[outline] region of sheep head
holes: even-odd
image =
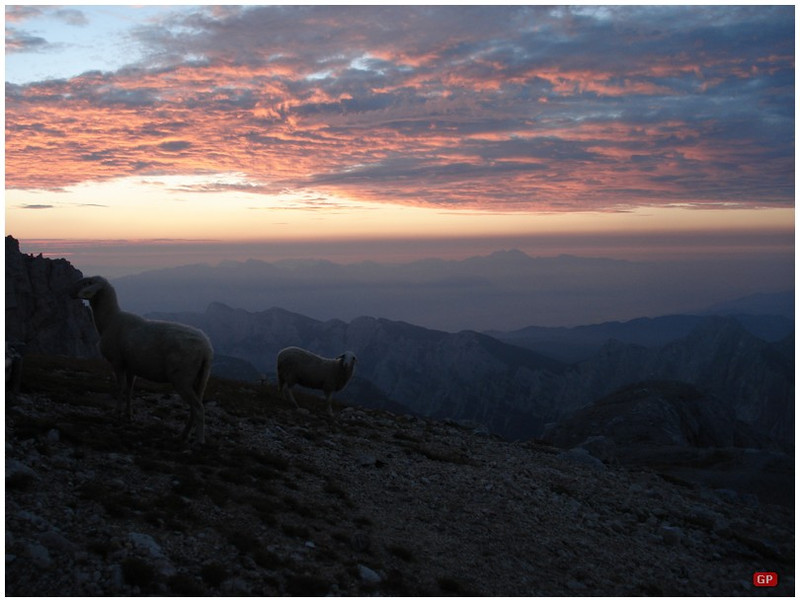
[[[355,366],[357,359],[354,353],[350,351],[348,351],[337,357],[344,369],[348,380],[352,376]]]
[[[85,278],[84,278],[75,283],[70,290],[70,296],[73,298],[91,300],[99,291],[111,286],[106,279],[100,276],[94,276]]]

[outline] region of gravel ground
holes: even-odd
[[[607,466],[586,453],[566,452],[535,442],[505,442],[474,427],[342,406],[329,418],[321,399],[299,393],[300,412],[276,396],[274,388],[212,379],[206,398],[207,445],[187,448],[177,441],[189,409],[165,387],[138,383],[132,424],[114,419],[109,370],[100,361],[34,357],[26,359],[21,392],[6,399],[6,596],[261,595],[639,596],[646,595],[703,596],[794,595],[794,514],[791,509],[663,478],[654,472]],[[755,571],[778,572],[778,587],[754,587]]]

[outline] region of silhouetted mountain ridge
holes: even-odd
[[[609,339],[651,348],[659,347],[686,336],[713,314],[703,315],[670,315],[651,318],[645,317],[622,322],[615,321],[569,328],[532,326],[514,331],[487,331],[486,334],[511,344],[528,348],[566,362],[574,362],[584,360],[596,354]],[[734,314],[727,316],[735,319],[746,330],[755,336],[769,342],[776,342],[794,332],[794,321],[783,316]]]
[[[794,291],[785,291],[771,294],[757,293],[721,303],[715,304],[697,313],[704,314],[741,315],[773,315],[793,319],[795,314]]]
[[[582,257],[570,255],[534,257],[515,249],[459,260],[427,259],[401,263],[366,261],[343,264],[324,259],[226,261],[216,265],[195,265],[158,270],[113,279],[112,283],[130,311],[137,313],[193,311],[202,312],[214,300],[255,312],[270,307],[286,307],[321,320],[340,319],[349,321],[363,315],[373,315],[439,330],[511,331],[533,324],[544,326],[594,324],[612,320],[625,320],[647,315],[684,314],[741,295],[746,286],[738,284],[737,275],[725,276],[731,266],[693,262],[651,262]],[[762,282],[758,276],[748,279],[747,288],[762,287],[766,292],[774,286],[765,275]]]
[[[176,320],[198,326],[209,334],[218,352],[245,359],[274,379],[274,357],[283,346],[298,345],[332,357],[349,348],[360,357],[353,388],[342,395],[356,404],[375,407],[390,401],[420,415],[476,422],[510,439],[541,436],[547,423],[558,422],[573,411],[631,383],[651,379],[683,381],[725,400],[725,410],[767,440],[782,446],[793,445],[793,348],[787,341],[767,342],[749,333],[736,318],[709,317],[700,319],[688,334],[659,347],[647,347],[611,339],[602,344],[595,355],[571,366],[538,353],[471,331],[448,333],[381,318],[361,317],[348,322],[340,320],[319,321],[278,308],[253,313],[214,302],[203,313],[155,314],[151,317]],[[382,401],[359,396],[357,382],[368,381],[371,396],[380,390]]]
[[[360,357],[356,375],[347,392],[356,403],[370,407],[402,406],[417,414],[474,421],[486,424],[496,431],[518,436],[530,431],[531,416],[523,409],[515,408],[516,400],[524,396],[526,381],[539,379],[542,374],[555,374],[564,369],[563,364],[529,350],[511,346],[476,332],[468,331],[453,334],[380,318],[360,317],[348,323],[340,320],[320,321],[278,308],[257,312],[249,312],[213,302],[204,313],[150,314],[152,318],[174,320],[197,326],[209,335],[217,353],[245,359],[274,380],[274,362],[278,351],[285,346],[300,345],[325,356],[334,356],[349,348]],[[383,393],[382,399],[374,399],[375,388]],[[358,396],[359,389],[366,390],[370,397]]]

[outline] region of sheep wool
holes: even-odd
[[[291,390],[294,385],[298,385],[323,391],[325,395],[329,414],[333,415],[332,404],[333,393],[342,390],[352,378],[357,360],[356,355],[348,351],[334,358],[325,358],[298,347],[287,347],[278,352],[277,363],[278,387],[284,397],[292,401],[295,407],[299,407]]]
[[[99,346],[102,356],[112,365],[117,385],[118,411],[122,412],[124,401],[126,417],[131,420],[131,396],[136,376],[155,382],[172,384],[178,394],[189,404],[190,414],[182,435],[185,441],[194,430],[198,443],[204,443],[205,420],[203,397],[210,374],[213,357],[213,349],[207,336],[196,328],[172,322],[149,320],[121,310],[113,286],[103,277],[96,276],[80,279],[71,289],[71,297],[89,301],[95,326],[100,336]]]

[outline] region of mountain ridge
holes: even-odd
[[[724,268],[716,264],[640,262],[569,255],[533,257],[515,249],[461,260],[428,259],[402,263],[378,263],[373,261],[339,264],[326,259],[279,260],[272,263],[258,260],[169,268],[111,279],[121,298],[126,300],[129,310],[140,314],[155,311],[202,311],[214,300],[255,312],[277,305],[323,320],[336,318],[350,320],[362,315],[374,315],[450,332],[471,329],[479,331],[510,331],[534,324],[549,326],[591,324],[615,320],[628,320],[645,315],[662,315],[695,312],[698,308],[741,296],[753,288],[771,291],[765,277],[751,277],[746,286],[737,284],[739,279],[725,277]],[[707,278],[710,270],[721,275],[717,278]]]
[[[687,335],[700,323],[717,314],[713,313],[699,314],[680,314],[652,317],[643,317],[625,321],[613,321],[569,327],[553,327],[531,326],[511,331],[485,331],[488,335],[503,341],[544,353],[547,348],[553,358],[570,363],[586,359],[597,352],[607,340],[613,339],[646,347],[658,347]],[[794,320],[778,315],[731,313],[726,315],[739,321],[748,332],[769,342],[779,341],[794,331]]]
[[[773,315],[787,317],[795,317],[794,291],[781,291],[773,294],[756,293],[712,305],[697,313],[706,314],[723,314],[727,315],[750,314]]]
[[[384,398],[424,416],[477,422],[509,439],[539,437],[547,425],[629,383],[654,378],[682,381],[700,386],[727,400],[727,409],[750,426],[783,446],[793,445],[793,420],[788,421],[793,385],[793,350],[786,340],[767,342],[749,333],[734,317],[704,317],[688,334],[652,349],[609,338],[593,356],[572,365],[474,331],[448,333],[393,320],[363,316],[348,322],[341,320],[320,321],[278,308],[255,313],[218,303],[209,305],[205,313],[153,313],[149,317],[186,322],[207,332],[219,353],[247,360],[274,380],[274,357],[283,346],[298,345],[330,357],[351,349],[360,359],[354,382],[369,381],[368,391],[381,390]],[[351,392],[354,403],[374,407],[374,401]]]

